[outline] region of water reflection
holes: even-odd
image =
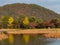
[[[48,39],[40,35],[30,35],[30,40],[28,44],[25,43],[22,37],[22,35],[15,35],[14,39],[15,37],[15,40],[14,45],[45,45],[51,42],[52,41],[46,40]]]
[[[46,38],[40,35],[30,35],[30,40],[27,44],[25,43],[23,37],[22,39],[22,35],[14,35],[14,43],[12,44],[9,43],[8,39],[6,39],[2,41],[0,41],[0,45],[60,45],[60,39],[52,38]]]

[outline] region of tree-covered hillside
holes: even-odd
[[[32,4],[22,4],[16,3],[18,4],[11,4],[0,7],[0,28],[22,28],[29,29],[42,28],[49,28],[47,27],[54,28],[60,28],[60,15],[50,10],[45,8],[38,5]]]
[[[54,18],[60,18],[60,15],[59,15],[56,13],[50,10],[38,5],[34,4],[23,4],[18,3],[14,4],[10,4],[0,7],[0,16],[3,15],[9,15],[15,17],[21,15],[25,15],[29,17],[32,16],[36,16],[34,17],[45,19],[43,20],[48,20],[48,21]]]

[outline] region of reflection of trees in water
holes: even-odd
[[[1,41],[0,40],[0,45],[9,45],[8,39],[6,39]]]
[[[13,45],[46,45],[52,41],[46,40],[48,39],[40,35],[35,35],[37,34],[34,35],[30,35],[30,39],[28,44],[25,43],[23,37],[22,39],[22,35],[14,35],[14,44]],[[11,45],[13,44],[9,44],[8,40],[6,39],[7,40],[0,41],[0,45]]]
[[[44,45],[48,43],[49,42],[45,40],[47,39],[45,38],[40,35],[30,35],[30,40],[28,44],[25,43],[22,37],[22,35],[15,35],[15,41],[14,45]]]

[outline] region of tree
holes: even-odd
[[[59,28],[60,26],[60,19],[59,18],[55,18],[51,20],[50,23],[53,23],[55,26],[55,28]]]
[[[14,21],[13,17],[9,17],[8,22],[8,26],[11,27],[12,27],[12,24]]]
[[[42,22],[43,24],[44,20],[40,18],[41,19],[37,19],[36,21],[37,25],[36,28],[42,28],[43,27]]]
[[[19,15],[19,17],[17,17],[15,22],[18,22],[16,23],[17,25],[16,26],[20,28],[24,28],[23,19],[24,21],[25,15]]]
[[[25,16],[23,22],[21,23],[21,27],[24,28],[26,28],[27,29],[29,24],[29,20],[27,16]]]
[[[2,21],[4,24],[8,24],[8,22],[9,16],[2,16]]]
[[[28,28],[29,20],[27,16],[26,16],[23,21],[23,26],[24,24],[25,28]],[[28,35],[24,34],[23,37],[24,40],[27,44],[29,41],[30,36],[27,34]]]
[[[29,29],[32,29],[36,27],[37,23],[36,22],[37,20],[35,16],[31,16],[29,19],[29,23],[30,21],[29,25]]]
[[[31,16],[29,19],[30,22],[35,22],[36,21],[36,17],[35,16]]]
[[[44,20],[40,18],[41,19],[38,19],[35,21],[39,24],[43,22]]]
[[[28,25],[29,24],[29,20],[28,17],[25,17],[23,21],[24,26],[25,25]]]
[[[9,16],[5,15],[7,16],[2,16],[2,20],[3,28],[7,28],[7,27]]]
[[[12,24],[14,21],[13,17],[9,17],[8,22],[10,24]]]

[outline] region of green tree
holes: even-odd
[[[37,18],[36,23],[41,24],[39,23],[43,23],[44,20],[42,19],[38,19]]]
[[[19,25],[16,25],[20,28],[24,28],[23,21],[25,17],[25,15],[20,14],[18,18],[17,16],[18,21],[17,19],[17,24]]]
[[[8,24],[8,22],[9,16],[2,16],[2,21],[4,24]]]
[[[40,18],[41,19],[37,19],[36,21],[37,25],[36,28],[42,28],[43,27],[42,22],[43,24],[44,20]]]
[[[2,20],[3,28],[7,28],[7,27],[9,16],[5,15],[7,16],[2,16],[1,18]]]
[[[34,29],[37,24],[36,21],[37,23],[37,18],[35,16],[31,16],[29,19],[30,24],[29,22],[29,28]]]
[[[29,19],[30,22],[36,22],[36,17],[35,16],[31,16]]]

